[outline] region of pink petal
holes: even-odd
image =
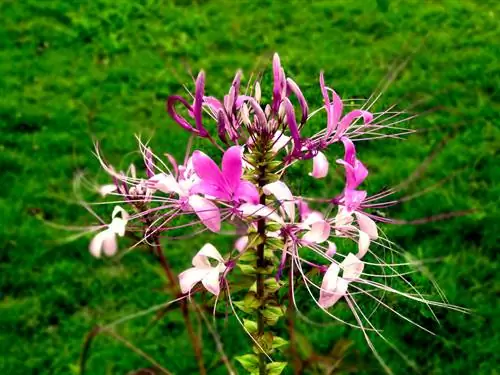
[[[218,296],[220,292],[219,271],[215,268],[214,268],[208,272],[203,278],[201,281],[204,286],[208,291],[217,296]]]
[[[318,153],[313,159],[313,172],[308,174],[313,177],[318,179],[320,178],[324,178],[328,173],[329,164],[328,161],[325,156],[322,152],[318,152]]]
[[[207,155],[200,151],[196,150],[193,154],[192,159],[193,167],[197,175],[203,180],[207,182],[217,186],[221,188],[225,188],[224,180],[221,172],[219,168],[215,162]]]
[[[308,117],[308,105],[306,100],[302,92],[299,87],[292,79],[288,78],[286,81],[288,90],[296,95],[297,98],[300,106],[301,106],[302,114],[301,122],[302,124],[306,122]]]
[[[278,181],[268,184],[263,187],[263,192],[267,195],[272,194],[280,203],[283,207],[288,216],[291,220],[295,220],[295,201],[293,196],[290,190],[285,183],[281,181]]]
[[[259,194],[257,188],[253,184],[248,181],[240,181],[240,182],[235,192],[234,199],[243,201],[249,203],[257,204],[259,201]]]
[[[243,236],[239,238],[238,238],[235,243],[234,246],[240,253],[244,251],[245,250],[249,240],[248,236]]]
[[[328,292],[320,291],[320,298],[318,302],[324,308],[328,308],[332,306],[337,303],[339,299],[343,297],[346,293],[348,288],[348,282],[342,278],[339,277],[337,280],[337,284],[335,290]]]
[[[340,122],[336,133],[336,137],[339,138],[343,136],[351,124],[357,119],[362,117],[364,121],[364,124],[369,124],[373,119],[373,115],[369,112],[361,110],[355,110],[348,113],[344,116]]]
[[[233,146],[228,149],[225,152],[222,159],[222,174],[226,180],[232,192],[234,192],[238,186],[241,180],[243,170],[242,163],[242,159],[243,151],[242,147],[238,146]]]
[[[348,281],[353,281],[359,278],[364,268],[364,263],[353,254],[349,253],[340,265],[343,270],[343,277]]]
[[[210,230],[214,232],[220,231],[221,220],[219,208],[215,204],[209,200],[198,195],[190,195],[188,202],[191,207],[195,212],[205,226]]]
[[[348,189],[346,188],[344,192],[344,204],[347,212],[351,213],[358,209],[361,204],[365,199],[367,195],[367,192],[365,191],[356,190],[352,189]]]
[[[371,240],[376,240],[378,237],[378,229],[376,223],[368,216],[360,212],[355,212],[355,213],[359,227],[359,229],[367,234]]]
[[[305,234],[302,238],[305,242],[321,243],[325,241],[329,238],[330,234],[330,226],[328,222],[321,220],[323,221],[318,221],[313,224],[311,230]]]
[[[230,194],[225,190],[221,190],[221,188],[206,181],[198,181],[200,182],[193,184],[189,190],[189,194],[201,194],[218,199],[229,201],[231,198]]]
[[[191,268],[179,274],[179,282],[181,290],[183,294],[189,293],[193,287],[205,277],[210,270],[204,269],[195,268]]]
[[[337,250],[335,243],[328,241],[328,248],[326,252],[326,256],[327,255],[331,257],[332,257],[336,254]]]

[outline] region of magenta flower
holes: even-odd
[[[259,200],[259,194],[257,188],[249,182],[242,179],[243,173],[243,149],[239,146],[233,146],[225,151],[222,160],[222,168],[220,169],[212,159],[201,151],[195,151],[192,158],[194,170],[200,179],[200,182],[191,188],[191,192],[198,193],[224,201],[237,204],[244,202],[256,204]]]

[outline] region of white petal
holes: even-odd
[[[89,245],[89,250],[92,255],[98,259],[101,255],[102,250],[102,246],[104,239],[104,237],[106,237],[106,230],[96,234],[92,239]]]
[[[173,192],[177,194],[182,194],[181,188],[173,175],[169,174],[160,173],[160,174],[155,175],[148,180],[148,182],[153,189],[158,190],[164,193],[168,194]]]
[[[120,218],[114,218],[110,224],[109,225],[109,230],[113,233],[123,237],[125,233],[127,221]]]
[[[213,232],[217,232],[220,231],[221,222],[220,211],[218,207],[212,202],[208,199],[197,195],[191,195],[188,200],[190,206],[194,211],[200,219],[205,226]]]
[[[286,136],[280,131],[277,131],[274,136],[273,139],[274,145],[273,143],[272,149],[272,153],[276,153],[288,144],[291,138],[292,137]]]
[[[353,221],[353,219],[352,214],[348,213],[344,206],[339,206],[339,209],[337,214],[335,218],[335,226],[346,226],[350,225]]]
[[[115,234],[110,232],[109,236],[105,237],[104,239],[102,247],[105,255],[110,257],[116,254],[118,248],[116,236]]]
[[[378,237],[378,231],[376,223],[368,216],[364,214],[359,212],[355,212],[355,213],[359,227],[360,230],[364,232],[369,236],[371,240],[376,240]]]
[[[303,220],[303,223],[309,226],[316,222],[320,221],[324,221],[324,215],[317,211],[311,211],[305,218],[305,220]]]
[[[270,194],[274,195],[276,199],[280,202],[288,216],[293,221],[295,217],[295,204],[293,196],[290,190],[285,183],[281,181],[277,181],[272,183],[268,184],[263,187],[263,190],[266,195],[270,195]]]
[[[116,235],[113,231],[108,228],[108,229],[102,231],[95,235],[91,241],[89,246],[89,250],[93,256],[99,258],[104,250],[105,255],[111,256],[115,254],[117,249]]]
[[[283,220],[276,212],[276,211],[264,205],[260,204],[253,204],[245,203],[237,207],[244,217],[254,216],[259,217],[263,217],[281,224],[285,224]]]
[[[224,263],[224,260],[221,255],[218,251],[212,244],[208,243],[207,243],[200,249],[197,255],[198,256],[199,255],[215,259],[219,262]]]
[[[330,234],[330,226],[327,221],[321,220],[323,221],[318,221],[312,224],[311,230],[304,234],[302,239],[307,242],[321,243],[325,241],[329,238]]]
[[[217,296],[219,295],[220,291],[219,273],[218,269],[214,268],[208,272],[202,280],[202,282],[206,289],[213,294]]]
[[[129,217],[129,215],[123,208],[119,206],[115,206],[113,211],[112,214],[112,219],[116,218],[119,215],[117,214],[121,214],[121,218],[126,221],[128,221]]]
[[[183,271],[179,276],[179,282],[182,293],[188,293],[193,288],[195,284],[201,281],[207,274],[210,271],[206,269],[193,268]]]
[[[104,197],[109,194],[117,190],[117,186],[114,184],[105,184],[107,185],[102,185],[98,188],[98,192]]]
[[[347,281],[352,281],[358,279],[362,272],[364,268],[364,263],[360,260],[353,254],[349,253],[340,265],[343,270],[343,278],[347,279]]]
[[[329,164],[327,159],[323,153],[322,152],[318,152],[318,153],[313,159],[313,170],[309,175],[313,177],[318,179],[326,177],[328,173]]]
[[[358,259],[362,259],[368,251],[370,243],[370,238],[368,234],[362,231],[359,231],[358,246],[358,252],[356,255]]]

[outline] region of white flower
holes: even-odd
[[[92,255],[99,258],[103,252],[107,256],[113,256],[117,250],[117,242],[116,235],[123,237],[125,233],[126,224],[127,224],[129,216],[127,212],[122,208],[116,205],[112,214],[112,220],[106,229],[96,234],[90,243],[89,248]]]
[[[206,243],[192,259],[192,263],[193,267],[181,273],[179,277],[180,286],[182,293],[189,293],[196,284],[201,281],[203,285],[208,291],[217,296],[220,294],[220,288],[219,275],[225,271],[226,269],[222,256],[212,244]],[[217,263],[214,267],[210,263],[209,258],[214,259]]]

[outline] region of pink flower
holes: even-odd
[[[199,282],[202,282],[203,286],[211,293],[218,296],[220,292],[220,286],[219,277],[226,269],[222,256],[212,244],[206,243],[192,259],[192,263],[193,267],[183,272],[179,276],[179,281],[181,290],[184,294],[189,293],[194,286]],[[216,265],[212,266],[209,259],[212,259],[216,261]]]
[[[116,205],[112,214],[112,221],[105,229],[94,236],[90,243],[89,248],[90,253],[95,257],[99,258],[103,252],[107,256],[112,256],[116,254],[117,248],[117,243],[116,236],[124,237],[125,230],[129,217],[128,213],[122,208]]]
[[[238,146],[231,146],[224,154],[222,160],[222,171],[213,160],[201,151],[195,151],[192,158],[194,170],[201,180],[191,189],[191,193],[199,193],[227,202],[237,203],[246,202],[256,204],[259,200],[259,194],[257,188],[251,183],[242,179],[243,173],[243,159],[242,155],[243,151],[242,147]]]
[[[190,158],[184,167],[179,165],[177,178],[170,174],[161,173],[156,175],[149,179],[148,186],[154,191],[159,190],[167,194],[175,193],[179,197],[178,206],[184,211],[194,211],[204,225],[210,230],[214,232],[220,231],[221,221],[220,209],[212,202],[208,199],[199,195],[193,194],[191,190],[200,180],[193,167],[192,158]]]
[[[349,283],[358,279],[362,272],[365,264],[350,252],[340,264],[332,263],[327,270],[323,278],[320,293],[319,304],[324,308],[328,308],[332,306],[342,297],[346,295]],[[338,276],[341,269],[343,270],[343,277]]]

